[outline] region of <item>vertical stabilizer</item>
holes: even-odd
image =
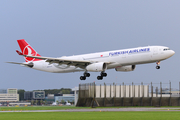
[[[23,39],[19,40],[17,40],[17,41],[22,52],[22,54],[32,56],[40,56],[27,42]],[[25,57],[24,57],[26,62],[33,61],[39,61],[40,59]]]

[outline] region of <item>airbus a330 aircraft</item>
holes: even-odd
[[[138,64],[154,63],[155,62],[157,64],[156,69],[160,69],[160,61],[164,60],[174,55],[175,53],[174,51],[169,49],[168,47],[162,46],[150,46],[133,48],[127,49],[117,50],[102,52],[87,54],[70,56],[66,57],[67,56],[57,58],[47,57],[43,57],[38,54],[24,39],[20,39],[22,40],[17,40],[22,52],[21,52],[17,50],[16,51],[19,55],[24,56],[26,62],[22,63],[10,62],[7,63],[19,64],[23,66],[24,66],[38,70],[49,72],[58,73],[64,73],[73,72],[84,71],[84,75],[79,78],[82,80],[86,80],[86,77],[90,77],[90,73],[87,72],[101,72],[100,76],[97,77],[98,80],[101,80],[108,75],[104,72],[108,69],[114,69],[117,71],[133,71]]]

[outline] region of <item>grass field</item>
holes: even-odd
[[[0,110],[1,111],[19,111],[23,110],[21,111],[32,110],[58,110],[71,109],[93,109],[91,107],[82,107],[68,106],[31,106],[23,107],[25,106],[19,107],[2,107],[1,105]],[[104,108],[129,108],[127,107],[119,106],[117,107],[99,107],[93,108],[94,109],[99,108],[103,109]],[[167,106],[165,107],[172,108],[170,107],[176,108],[176,106]],[[153,107],[149,106],[148,106],[148,108],[155,108],[152,106]],[[180,109],[179,105],[178,107],[177,105],[177,110]],[[139,107],[143,108],[142,106]],[[138,106],[133,106],[136,107]],[[161,108],[163,108],[162,106]]]
[[[180,112],[173,111],[161,112],[163,111],[156,112],[158,111],[148,112],[150,111],[147,111],[143,112],[31,112],[22,112],[4,113],[0,113],[0,120],[23,120],[21,119],[30,120],[69,120],[179,120],[180,118]]]
[[[86,108],[86,109],[91,107],[83,107],[68,106],[31,106],[23,107],[25,106],[21,107],[0,107],[0,111],[8,111],[23,110],[56,110],[71,109],[85,109]]]
[[[0,111],[8,111],[23,110],[57,110],[72,109],[91,109],[91,107],[82,107],[68,106],[31,106],[23,107],[25,106],[20,107],[16,107],[12,106],[14,107],[0,107]],[[119,107],[96,107],[99,108],[121,108]]]

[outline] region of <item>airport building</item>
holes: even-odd
[[[27,100],[38,100],[45,99],[45,91],[33,91],[31,92],[24,92],[24,99]]]
[[[62,94],[62,96],[55,96],[55,102],[59,101],[58,102],[60,103],[63,102],[63,103],[67,101],[73,103],[74,103],[74,94]]]
[[[72,92],[69,94],[62,94],[56,95],[55,93],[54,97],[56,103],[58,101],[60,103],[68,101],[69,102],[75,105],[77,104],[79,91],[79,87],[74,87],[76,88],[72,88]]]
[[[0,102],[15,102],[19,101],[19,94],[17,94],[17,89],[10,88],[8,89],[0,89]]]
[[[76,88],[72,88],[72,90],[74,93],[74,105],[76,105],[78,100],[79,88],[80,87],[74,87]]]

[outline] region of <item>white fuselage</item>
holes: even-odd
[[[142,47],[127,49],[117,50],[102,52],[87,54],[70,56],[66,57],[60,57],[63,58],[73,60],[79,60],[83,61],[84,60],[88,60],[94,62],[108,62],[111,64],[107,64],[107,69],[111,69],[122,66],[133,65],[150,63],[157,62],[164,60],[172,56],[175,52],[167,47],[161,46],[145,46],[147,47]],[[36,61],[32,62],[34,63],[33,69],[49,72],[58,73],[76,72],[79,71],[86,71],[86,69],[84,69],[74,66],[72,66],[64,64],[60,64],[60,65],[55,63],[51,64],[48,63],[50,62],[45,62],[45,60],[39,60],[41,61]]]

